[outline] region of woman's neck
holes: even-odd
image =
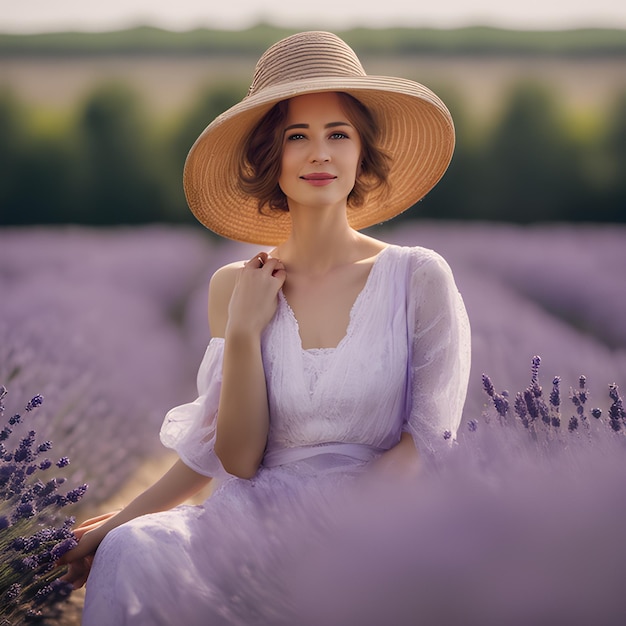
[[[355,262],[373,256],[379,252],[385,244],[360,233],[351,228],[346,219],[330,223],[326,220],[312,220],[305,228],[301,221],[295,220],[292,226],[292,231],[289,238],[279,246],[273,254],[282,260],[289,272],[310,275],[322,275],[332,269],[342,265]]]

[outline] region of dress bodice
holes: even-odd
[[[397,248],[386,248],[376,257],[364,286],[352,306],[346,334],[335,348],[306,350],[302,349],[297,320],[281,291],[276,312],[263,335],[262,350],[267,382],[270,416],[269,451],[279,448],[337,442],[359,443],[387,449],[399,440],[405,407],[407,347],[406,290],[398,287],[406,282],[406,268],[397,262]]]
[[[268,397],[270,425],[266,454],[276,465],[293,458],[295,449],[349,445],[346,451],[362,459],[364,451],[382,452],[398,442],[402,432],[410,432],[420,452],[432,452],[445,442],[453,440],[460,421],[468,383],[470,360],[470,332],[466,311],[448,264],[436,252],[423,248],[391,245],[382,250],[375,259],[365,284],[352,306],[346,334],[334,349],[303,350],[296,318],[283,294],[279,291],[277,310],[262,335],[262,353]],[[212,338],[198,372],[198,397],[194,402],[174,408],[166,416],[160,433],[164,446],[175,449],[183,460],[196,471],[210,476],[223,475],[224,471],[214,451],[217,412],[221,387],[224,338]]]

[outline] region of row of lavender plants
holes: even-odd
[[[71,594],[71,585],[62,580],[55,564],[60,557],[78,544],[71,530],[75,519],[64,513],[65,507],[70,508],[81,500],[87,489],[86,483],[62,492],[62,486],[67,479],[57,473],[70,465],[69,457],[57,457],[56,463],[51,459],[52,441],[39,439],[30,417],[22,418],[43,404],[43,396],[36,395],[24,405],[24,413],[14,413],[4,421],[6,389],[3,385],[0,390],[0,506],[0,615],[3,624],[20,624],[58,616],[59,605]],[[22,422],[30,429],[23,438],[15,438],[13,431]],[[57,476],[50,475],[56,470]]]
[[[393,243],[428,246],[441,252],[451,264],[472,320],[473,368],[457,460],[439,480],[454,482],[450,493],[458,496],[453,514],[489,525],[474,508],[495,484],[505,493],[500,502],[516,510],[516,496],[530,506],[521,517],[532,526],[531,514],[537,516],[578,514],[565,499],[524,501],[528,489],[546,495],[545,484],[537,484],[538,469],[565,483],[563,498],[571,497],[570,479],[575,476],[596,504],[596,522],[612,525],[611,491],[622,470],[606,475],[608,467],[621,467],[623,448],[616,444],[626,429],[620,427],[619,383],[626,379],[626,319],[620,314],[626,304],[626,291],[617,274],[624,265],[623,228],[552,226],[526,228],[495,225],[444,225],[424,222],[379,233]],[[196,368],[209,338],[206,314],[207,282],[213,270],[221,264],[250,257],[257,250],[252,246],[217,243],[196,229],[148,228],[113,230],[0,230],[0,289],[4,299],[0,323],[0,379],[16,398],[45,395],[38,430],[43,441],[53,440],[63,454],[72,457],[72,464],[62,469],[70,485],[91,484],[82,506],[98,507],[128,479],[142,459],[159,451],[158,428],[168,408],[192,398]],[[529,390],[509,394],[526,376],[531,355],[542,354],[545,368],[576,384],[569,393],[555,377],[550,393],[539,393],[537,362]],[[456,481],[473,474],[478,482],[461,497]],[[21,421],[10,426],[14,436],[28,439],[31,428]],[[431,529],[443,543],[445,524],[430,513]],[[589,493],[592,468],[604,487]],[[497,371],[499,390],[481,374]],[[485,411],[485,389],[497,407]],[[407,520],[424,513],[423,509],[407,510]],[[478,530],[486,549],[493,548]],[[565,583],[556,580],[555,589],[562,590]],[[422,489],[437,491],[428,481]],[[444,515],[442,503],[432,508]],[[56,529],[70,528],[60,520]],[[15,512],[1,513],[10,521]],[[495,518],[506,513],[497,508]]]
[[[530,365],[530,383],[518,392],[498,391],[492,378],[483,374],[483,396],[488,400],[481,414],[464,422],[456,445],[413,482],[371,487],[352,500],[334,507],[331,534],[299,551],[308,567],[289,566],[284,573],[284,584],[294,607],[285,624],[296,615],[305,616],[298,622],[306,626],[351,624],[411,626],[416,623],[473,626],[521,625],[620,626],[626,618],[626,598],[621,590],[626,573],[626,543],[623,539],[626,500],[623,496],[626,479],[626,413],[618,385],[608,383],[599,397],[591,396],[586,375],[581,375],[568,389],[557,376],[543,389],[539,357],[534,356]],[[288,547],[316,534],[305,519],[298,532],[286,530],[282,538]]]

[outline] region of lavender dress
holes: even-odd
[[[143,516],[111,531],[98,549],[88,581],[83,625],[162,625],[269,624],[297,623],[281,575],[297,562],[299,545],[323,537],[324,525],[332,521],[334,507],[371,461],[398,442],[402,432],[410,432],[420,453],[434,454],[458,428],[468,382],[470,359],[470,329],[464,306],[447,263],[433,251],[417,247],[388,246],[377,256],[365,285],[352,307],[347,333],[336,348],[302,350],[296,319],[281,291],[277,309],[261,340],[271,419],[268,443],[262,466],[251,481],[227,475],[213,451],[224,339],[212,338],[197,375],[199,396],[195,402],[174,408],[167,414],[161,432],[162,444],[177,451],[184,462],[199,473],[217,478],[221,485],[201,506],[180,506],[170,511]]]

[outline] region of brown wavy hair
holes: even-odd
[[[278,131],[284,126],[288,111],[288,99],[276,104],[260,121],[249,136],[244,147],[243,156],[239,166],[239,186],[242,191],[257,199],[259,212],[264,215],[266,207],[275,211],[288,211],[287,199],[278,182],[281,171],[281,160],[283,141],[283,133]],[[348,197],[348,205],[354,207],[362,206],[368,194],[375,190],[387,191],[388,185],[388,178],[391,162],[390,156],[380,148],[379,143],[381,133],[379,124],[370,110],[350,94],[339,92],[341,105],[349,120],[359,134],[361,141],[361,163],[355,184]]]

